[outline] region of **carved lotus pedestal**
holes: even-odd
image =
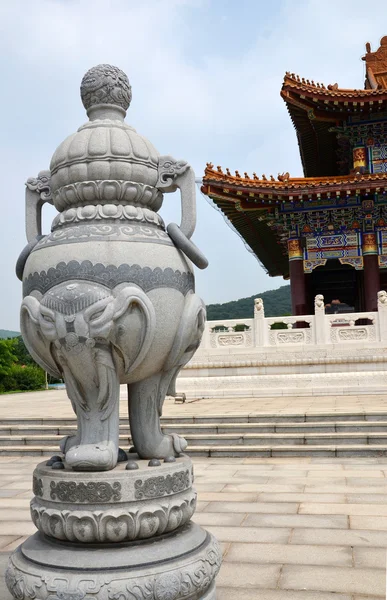
[[[38,531],[19,547],[11,557],[6,576],[7,585],[13,596],[19,600],[215,600],[215,577],[220,568],[221,554],[218,543],[212,535],[190,521],[196,506],[196,491],[192,488],[193,472],[189,457],[180,457],[173,462],[154,467],[148,466],[148,461],[136,460],[137,469],[127,471],[123,462],[112,471],[100,473],[75,472],[68,468],[55,470],[42,463],[35,469],[33,483],[35,496],[31,503],[31,514]]]

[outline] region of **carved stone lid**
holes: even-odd
[[[62,142],[53,155],[50,166],[52,195],[55,206],[60,211],[71,206],[109,202],[118,203],[137,203],[125,201],[124,191],[120,195],[120,186],[97,187],[91,183],[89,193],[84,194],[85,182],[110,181],[133,182],[139,193],[136,201],[140,199],[142,187],[155,186],[157,179],[157,169],[159,154],[152,144],[123,121],[132,96],[130,83],[125,73],[116,67],[108,65],[99,65],[86,72],[81,85],[81,97],[90,120]],[[101,189],[118,190],[113,197],[107,198],[101,197]],[[78,185],[82,184],[82,195],[78,194]],[[142,198],[141,205],[147,205]]]

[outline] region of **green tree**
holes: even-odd
[[[17,359],[15,352],[15,344],[13,339],[0,339],[0,378],[8,375],[13,365]]]

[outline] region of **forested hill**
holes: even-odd
[[[7,330],[0,329],[0,339],[4,339],[17,337],[20,336],[20,332],[18,332]]]
[[[282,316],[291,314],[290,286],[286,285],[274,290],[266,291],[247,298],[244,298],[222,304],[213,304],[207,305],[207,320],[253,318],[254,310],[254,299],[258,297],[263,298],[265,313],[265,317]]]
[[[278,316],[283,316],[291,314],[290,286],[286,285],[274,290],[266,291],[247,298],[243,298],[222,304],[213,304],[207,305],[207,320],[253,318],[254,310],[254,299],[258,297],[263,299],[265,311],[265,316],[269,317]],[[0,330],[0,338],[7,338],[19,336],[21,333],[5,330]]]

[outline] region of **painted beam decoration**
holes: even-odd
[[[337,83],[325,85],[298,76],[293,73],[286,73],[281,92],[296,130],[300,146],[305,177],[293,177],[287,172],[272,176],[236,172],[208,163],[204,173],[202,192],[209,196],[248,245],[270,275],[289,277],[289,261],[304,259],[304,273],[311,273],[315,268],[324,266],[334,259],[357,270],[364,269],[363,255],[377,253],[380,267],[385,269],[387,250],[387,36],[382,38],[379,49],[373,52],[367,42],[365,55],[366,75],[365,89],[342,89]]]

